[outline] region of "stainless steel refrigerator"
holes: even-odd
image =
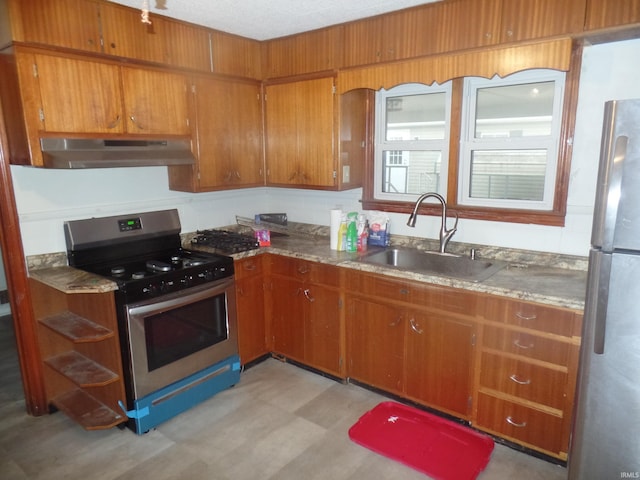
[[[569,480],[600,480],[630,478],[640,478],[640,99],[606,102],[589,267],[576,403],[568,465]]]

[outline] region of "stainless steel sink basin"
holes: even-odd
[[[406,249],[397,249],[393,248],[370,254],[362,258],[362,262],[407,270],[415,272],[440,276],[457,278],[475,282],[483,281],[507,266],[507,262],[483,259],[473,259],[452,254]]]

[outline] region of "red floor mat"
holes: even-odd
[[[439,480],[458,480],[475,479],[488,463],[494,444],[492,439],[471,429],[417,409],[394,402],[383,402],[363,415],[349,430],[351,440],[377,453],[402,463]]]

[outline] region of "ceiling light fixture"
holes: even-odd
[[[141,22],[143,23],[150,24],[152,23],[149,18],[149,1],[147,0],[143,0],[142,4],[141,13]]]

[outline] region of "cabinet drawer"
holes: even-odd
[[[563,445],[563,418],[541,411],[481,393],[478,397],[478,403],[477,426],[487,429],[500,435],[520,441],[554,453],[566,451],[567,446]]]
[[[521,327],[552,333],[569,337],[581,335],[581,326],[578,320],[579,315],[571,311],[549,306],[488,296],[485,301],[484,316],[487,320],[500,322]]]
[[[234,261],[234,273],[237,280],[253,276],[262,275],[263,273],[263,256],[259,255],[250,257]]]
[[[345,284],[347,289],[359,294],[409,303],[415,306],[438,309],[451,312],[475,316],[477,295],[459,290],[443,287],[393,279],[393,278],[372,274],[359,272],[355,270],[347,270]]]
[[[498,391],[560,410],[564,408],[566,398],[567,380],[568,373],[517,360],[485,352],[482,354],[480,386]]]
[[[340,282],[340,272],[338,268],[334,266],[295,258],[279,256],[271,256],[271,274],[281,275],[307,282],[321,284],[329,286],[339,286]]]
[[[490,326],[485,326],[483,336],[483,347],[492,349],[520,356],[539,360],[563,366],[568,366],[571,353],[573,352],[576,347],[567,343],[523,332]]]

